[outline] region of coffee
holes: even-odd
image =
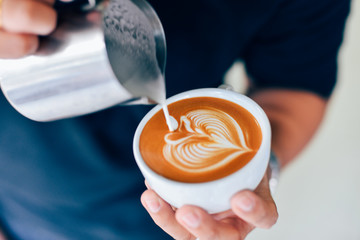
[[[237,171],[247,164],[256,154],[262,142],[262,135],[260,127],[255,117],[244,108],[230,101],[218,98],[210,97],[195,97],[177,101],[168,106],[170,114],[178,121],[179,125],[178,129],[174,132],[170,132],[166,124],[164,114],[160,109],[146,124],[141,134],[140,138],[139,147],[141,155],[147,165],[155,172],[169,179],[181,182],[195,183],[211,181],[222,178]]]

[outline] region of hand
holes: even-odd
[[[231,210],[216,214],[211,215],[199,207],[187,205],[176,210],[163,200],[151,189],[146,190],[142,195],[141,202],[157,225],[174,238],[177,239],[187,239],[192,240],[198,238],[201,240],[212,239],[210,240],[221,239],[228,240],[237,239],[235,240],[244,239],[255,227],[264,228],[269,228],[276,223],[278,216],[277,209],[270,193],[267,174],[266,174],[257,188],[254,192],[247,190],[242,191],[234,195],[231,200]]]
[[[52,6],[56,0],[2,0],[2,4],[0,7],[0,52],[0,58],[19,58],[36,52],[39,45],[38,35],[47,35],[55,29],[56,25],[57,15]]]
[[[6,240],[6,238],[4,234],[3,235],[2,231],[0,227],[0,240]]]

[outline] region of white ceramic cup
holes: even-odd
[[[210,97],[228,100],[237,104],[248,110],[256,119],[260,126],[262,134],[262,141],[259,150],[250,162],[236,172],[217,180],[200,183],[187,183],[171,180],[158,174],[148,167],[141,155],[139,147],[140,136],[146,123],[159,111],[162,111],[162,107],[157,105],[143,118],[138,127],[135,134],[133,144],[133,149],[136,161],[141,171],[151,188],[163,199],[176,208],[189,204],[201,207],[210,213],[214,213],[224,211],[230,209],[230,200],[233,195],[238,192],[245,189],[253,190],[257,187],[264,175],[268,165],[270,153],[271,141],[271,131],[269,121],[266,115],[259,105],[249,98],[234,91],[215,88],[205,88],[184,92],[167,99],[166,103],[170,104],[177,101],[197,97]]]

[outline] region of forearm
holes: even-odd
[[[327,102],[326,100],[312,93],[303,91],[283,90],[263,90],[252,93],[250,97],[256,101],[265,111],[270,121],[272,129],[272,149],[279,159],[281,167],[284,167],[294,159],[306,145],[312,137],[318,128],[324,116]]]

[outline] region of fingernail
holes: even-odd
[[[200,223],[200,219],[198,215],[194,213],[189,213],[185,215],[182,218],[183,222],[190,228],[195,228],[199,227]]]
[[[239,209],[245,212],[249,212],[252,211],[254,207],[254,203],[252,199],[247,196],[242,196],[241,198],[236,201],[236,204],[238,208],[241,208]]]
[[[148,199],[150,200],[146,200],[146,205],[149,211],[153,213],[157,213],[160,209],[161,207],[160,203],[158,199],[150,199],[152,200]]]

